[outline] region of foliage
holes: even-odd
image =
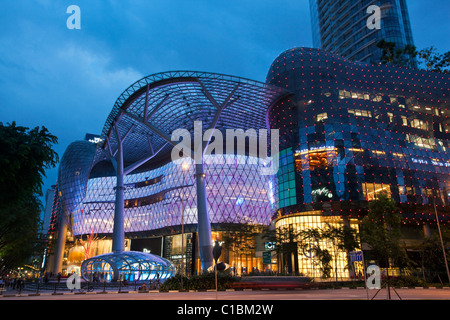
[[[367,243],[371,248],[372,254],[379,260],[388,262],[390,258],[399,263],[405,259],[406,255],[400,244],[401,234],[400,228],[401,226],[401,216],[397,211],[396,205],[394,201],[388,197],[386,193],[378,193],[378,199],[370,203],[368,216],[363,219],[361,225],[361,241]]]
[[[40,215],[42,208],[42,204],[39,198],[42,194],[43,179],[46,169],[55,167],[58,161],[58,156],[52,148],[53,144],[57,143],[57,138],[49,133],[45,127],[31,129],[19,126],[14,123],[6,125],[0,122],[0,247],[0,254],[1,258],[0,271],[2,273],[25,262],[27,258],[33,254],[40,229]]]
[[[342,251],[347,253],[347,267],[351,266],[350,265],[349,258],[349,252],[353,251],[358,248],[359,248],[359,244],[356,230],[348,225],[343,225],[339,227],[331,225],[327,223],[326,225],[326,229],[322,230],[322,238],[326,241],[331,243],[334,249],[334,252]],[[337,274],[337,267],[335,269],[336,282],[338,277]],[[335,255],[335,266],[337,266],[337,259],[337,255]]]
[[[394,42],[389,42],[382,39],[376,46],[381,49],[382,53],[381,62],[384,64],[390,64],[401,67],[414,68],[416,65],[416,58],[418,54],[416,47],[411,45],[407,45],[403,48],[398,48]]]
[[[280,270],[284,270],[288,273],[291,273],[290,269],[293,269],[294,262],[289,259],[294,252],[294,257],[298,256],[297,255],[298,243],[298,233],[294,231],[293,227],[291,226],[274,229],[267,230],[263,237],[265,239],[270,242],[274,243],[274,248],[277,254],[281,255],[280,264]]]
[[[275,248],[277,253],[288,257],[294,252],[296,256],[299,246],[310,253],[314,257],[313,262],[319,269],[323,279],[330,278],[333,268],[331,264],[333,262],[333,255],[327,248],[322,248],[321,243],[333,246],[333,252],[343,251],[347,253],[354,250],[359,247],[356,231],[349,226],[343,225],[339,227],[326,223],[324,228],[314,228],[298,231],[294,231],[293,227],[291,226],[268,231],[263,237],[269,241],[276,243]]]
[[[303,247],[307,246],[313,258],[313,263],[315,263],[318,267],[321,272],[323,279],[327,279],[331,277],[332,265],[331,267],[332,256],[327,249],[323,249],[321,245],[325,237],[325,232],[320,228],[310,228],[310,229],[299,231],[300,245]]]
[[[183,276],[183,290],[210,290],[215,289],[215,272],[209,272],[198,275],[194,275],[189,277]],[[237,282],[239,279],[233,276],[227,271],[218,271],[217,278],[218,290],[222,291],[226,289],[231,288],[231,284]],[[173,277],[165,281],[160,287],[160,291],[175,290],[181,290],[181,276],[182,275],[178,274]]]
[[[317,259],[316,263],[320,270],[324,279],[330,278],[333,268],[331,264],[333,260],[333,254],[329,252],[330,251],[322,246],[333,247],[333,252],[338,252],[343,251],[348,253],[359,247],[356,232],[349,226],[343,225],[339,227],[326,223],[324,228],[313,228],[300,231],[299,236],[301,246],[309,245],[310,251]],[[335,265],[337,265],[337,254],[334,255],[335,261]],[[337,282],[337,269],[335,269],[336,277]]]
[[[390,285],[396,287],[422,287],[426,286],[426,283],[422,280],[416,277],[409,275],[401,275],[403,276],[394,277],[390,279]]]
[[[444,73],[446,74],[450,73],[450,51],[444,54],[440,54],[436,52],[436,48],[432,46],[421,50],[418,54],[418,56],[421,60],[426,70],[434,72]]]
[[[422,272],[424,280],[430,282],[442,282],[447,280],[446,270],[443,252],[441,242],[437,234],[432,234],[430,238],[424,239],[420,245],[414,248],[420,252]],[[447,260],[449,260],[450,254],[450,250],[446,249],[446,254]]]
[[[450,73],[450,51],[443,54],[438,53],[436,48],[433,46],[417,51],[416,46],[408,45],[401,48],[396,46],[395,42],[389,42],[382,39],[376,46],[382,50],[382,56],[380,60],[381,64],[389,64],[400,67],[413,68],[420,68],[428,71],[447,74]]]

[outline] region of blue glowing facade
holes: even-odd
[[[336,55],[315,49],[297,48],[282,53],[273,63],[267,77],[267,83],[291,90],[295,95],[278,104],[270,113],[270,126],[282,129],[280,140],[280,170],[278,174],[278,193],[279,215],[316,210],[320,210],[323,214],[361,218],[366,214],[368,202],[375,199],[378,192],[385,191],[398,204],[406,222],[423,223],[436,221],[433,200],[443,221],[449,221],[450,185],[450,159],[448,152],[450,145],[450,117],[449,106],[450,80],[448,75],[409,69],[405,69],[351,62]]]
[[[170,228],[181,228],[181,212],[184,211],[184,222],[186,230],[195,231],[197,223],[197,207],[196,186],[194,176],[194,164],[190,162],[188,169],[184,170],[179,162],[170,162],[152,170],[134,174],[130,174],[125,177],[125,233],[131,237],[134,233],[146,233],[150,236],[171,234]],[[260,175],[259,165],[250,163],[246,159],[245,164],[239,164],[237,157],[233,156],[233,164],[216,164],[212,163],[205,166],[206,181],[211,221],[212,225],[245,223],[260,225],[269,225],[276,205],[273,193],[269,191],[273,189],[273,177]],[[72,211],[73,223],[72,227],[74,235],[88,234],[91,230],[96,234],[103,234],[107,235],[113,233],[113,222],[116,178],[112,176],[92,177],[87,180],[87,187],[85,195],[78,208]]]

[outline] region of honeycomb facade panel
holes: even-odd
[[[125,179],[125,233],[132,233],[146,232],[148,236],[154,231],[182,225],[182,212],[184,207],[183,223],[187,225],[197,225],[197,198],[194,174],[194,163],[189,164],[189,170],[183,170],[181,164],[176,162],[171,162],[161,167],[150,171],[127,175]],[[253,164],[247,159],[241,163],[237,161],[235,156],[228,157],[229,164],[216,164],[212,162],[205,167],[208,202],[212,224],[235,223],[243,223],[257,225],[268,225],[276,206],[275,198],[270,194],[270,187],[273,183],[273,177],[259,174],[261,167],[257,162]],[[73,229],[74,235],[93,234],[111,234],[113,230],[113,225],[116,177],[107,176],[88,179],[86,194],[81,203],[79,210],[75,211],[73,218]]]
[[[64,153],[60,163],[58,174],[58,191],[61,202],[61,206],[64,213],[67,217],[72,217],[72,215],[80,210],[80,206],[84,198],[86,191],[88,179],[96,150],[96,145],[87,141],[77,141],[70,144]]]

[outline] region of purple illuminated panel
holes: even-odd
[[[154,170],[137,174],[131,174],[125,177],[125,232],[139,232],[155,230],[162,228],[181,225],[181,211],[184,206],[184,221],[185,225],[197,223],[196,187],[194,173],[194,167],[192,163],[187,170],[183,170],[180,163],[172,162]],[[243,223],[268,225],[275,210],[275,202],[272,177],[259,174],[261,166],[250,161],[239,161],[234,155],[223,164],[205,164],[206,178],[206,186],[211,219],[211,223]],[[101,177],[88,180],[87,191],[80,210],[75,211],[73,218],[73,229],[74,235],[86,234],[91,232],[105,234],[112,233],[113,227],[114,206],[116,177]]]

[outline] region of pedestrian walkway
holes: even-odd
[[[116,282],[87,282],[83,280],[80,281],[80,290],[73,286],[72,289],[68,286],[66,277],[61,279],[57,280],[58,279],[50,280],[45,282],[36,280],[32,281],[26,281],[20,284],[16,283],[10,283],[4,284],[2,289],[0,289],[0,296],[29,295],[49,294],[60,295],[72,293],[112,293],[110,292],[124,293],[132,291],[137,293],[144,284],[143,282],[128,282],[124,281]],[[145,291],[154,290],[158,290],[159,284],[155,282],[146,282],[144,287]]]

